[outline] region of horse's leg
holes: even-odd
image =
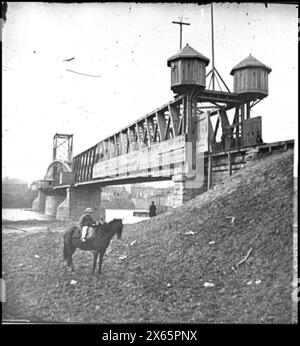
[[[72,252],[71,253],[68,257],[67,263],[69,267],[70,267],[72,271],[75,271],[73,264],[72,257],[74,253],[76,250],[76,248],[72,248]]]
[[[98,274],[101,274],[102,272],[102,264],[104,253],[106,251],[100,251],[99,262],[98,270]]]
[[[96,268],[97,260],[99,253],[100,252],[95,252],[93,253],[94,257],[93,264],[92,274],[94,274]]]
[[[73,264],[72,256],[70,256],[70,260],[71,268],[72,271],[75,271]]]

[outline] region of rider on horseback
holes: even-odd
[[[83,215],[80,218],[79,222],[79,226],[82,231],[82,234],[81,239],[83,242],[86,241],[86,235],[89,227],[94,227],[97,225],[96,222],[91,215],[94,211],[92,208],[86,208]]]

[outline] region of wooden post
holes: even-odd
[[[156,115],[157,123],[160,135],[160,141],[162,141],[166,138],[164,138],[166,130],[166,126],[164,114],[161,112],[157,112]]]
[[[143,149],[142,148],[143,144],[142,146],[143,139],[141,138],[140,129],[140,125],[137,123],[135,127],[136,134],[137,136],[137,140],[139,149]]]
[[[153,122],[149,119],[146,118],[145,121],[147,131],[148,139],[148,146],[151,147],[153,140],[152,135],[151,137],[151,132],[152,130],[154,136],[153,126]]]
[[[211,186],[212,169],[211,155],[210,151],[209,153],[208,151],[208,166],[207,175],[208,173],[207,178],[207,190],[209,190]]]
[[[132,144],[131,131],[129,127],[127,130],[128,146],[128,153],[134,150],[132,147]]]
[[[188,143],[187,149],[191,151],[189,156],[192,162],[188,162],[188,171],[196,170],[196,131],[194,131],[194,127],[196,126],[196,108],[194,103],[190,95],[187,95],[187,128],[186,143]]]
[[[236,124],[238,124],[240,120],[239,117],[239,107],[236,107],[235,110],[235,117],[234,117]],[[236,140],[239,136],[239,125],[236,125]]]
[[[230,177],[232,174],[232,169],[231,154],[229,150],[228,153],[228,173]]]
[[[246,107],[246,118],[249,119],[250,119],[250,102],[247,102]]]
[[[243,146],[243,142],[244,130],[243,128],[244,124],[245,108],[245,104],[243,103],[241,106],[241,142]]]
[[[192,100],[190,96],[188,94],[187,99],[187,131],[187,135],[188,141],[191,141],[192,139],[192,134],[193,130],[192,125]]]
[[[245,104],[244,102],[241,106],[241,121],[242,123],[245,119]]]

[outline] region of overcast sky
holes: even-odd
[[[97,4],[8,3],[7,22],[3,26],[3,65],[2,174],[22,178],[28,181],[42,178],[52,158],[52,138],[55,133],[74,134],[74,156],[132,122],[161,106],[174,97],[170,87],[170,70],[167,66],[167,59],[179,50],[179,26],[170,23],[180,17],[192,24],[183,28],[183,45],[188,43],[211,60],[211,40],[210,5],[182,4],[171,3],[157,4],[111,3]],[[273,69],[269,77],[269,96],[254,108],[253,115],[262,115],[263,141],[270,142],[297,138],[298,98],[298,28],[297,9],[295,5],[268,4],[267,8],[262,4],[219,4],[214,4],[215,48],[215,65],[232,91],[233,82],[230,73],[232,67],[250,54]],[[67,69],[90,75],[86,76],[67,71]],[[75,57],[71,62],[62,61]]]

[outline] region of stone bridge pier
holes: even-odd
[[[38,195],[36,198],[33,202],[32,209],[39,212],[43,213],[48,216],[56,216],[56,212],[58,207],[63,201],[66,197],[66,192],[63,190],[58,191],[56,190],[46,191],[40,190],[38,191]]]
[[[81,187],[71,187],[67,188],[65,197],[63,201],[57,206],[56,215],[56,220],[66,220],[70,219],[75,221],[78,220],[83,213],[85,209],[89,207],[95,210],[93,216],[98,220],[103,216],[100,209],[101,207],[101,188],[93,186],[83,186]]]
[[[39,190],[37,198],[33,201],[32,209],[34,210],[56,218],[56,220],[69,220],[78,221],[85,209],[89,207],[95,210],[93,216],[98,220],[102,217],[104,217],[103,212],[101,209],[101,188],[93,186],[70,187],[57,189],[49,189]]]
[[[32,207],[33,210],[36,211],[43,213],[45,212],[45,205],[46,195],[43,191],[39,190],[38,191],[38,195],[33,202]]]

